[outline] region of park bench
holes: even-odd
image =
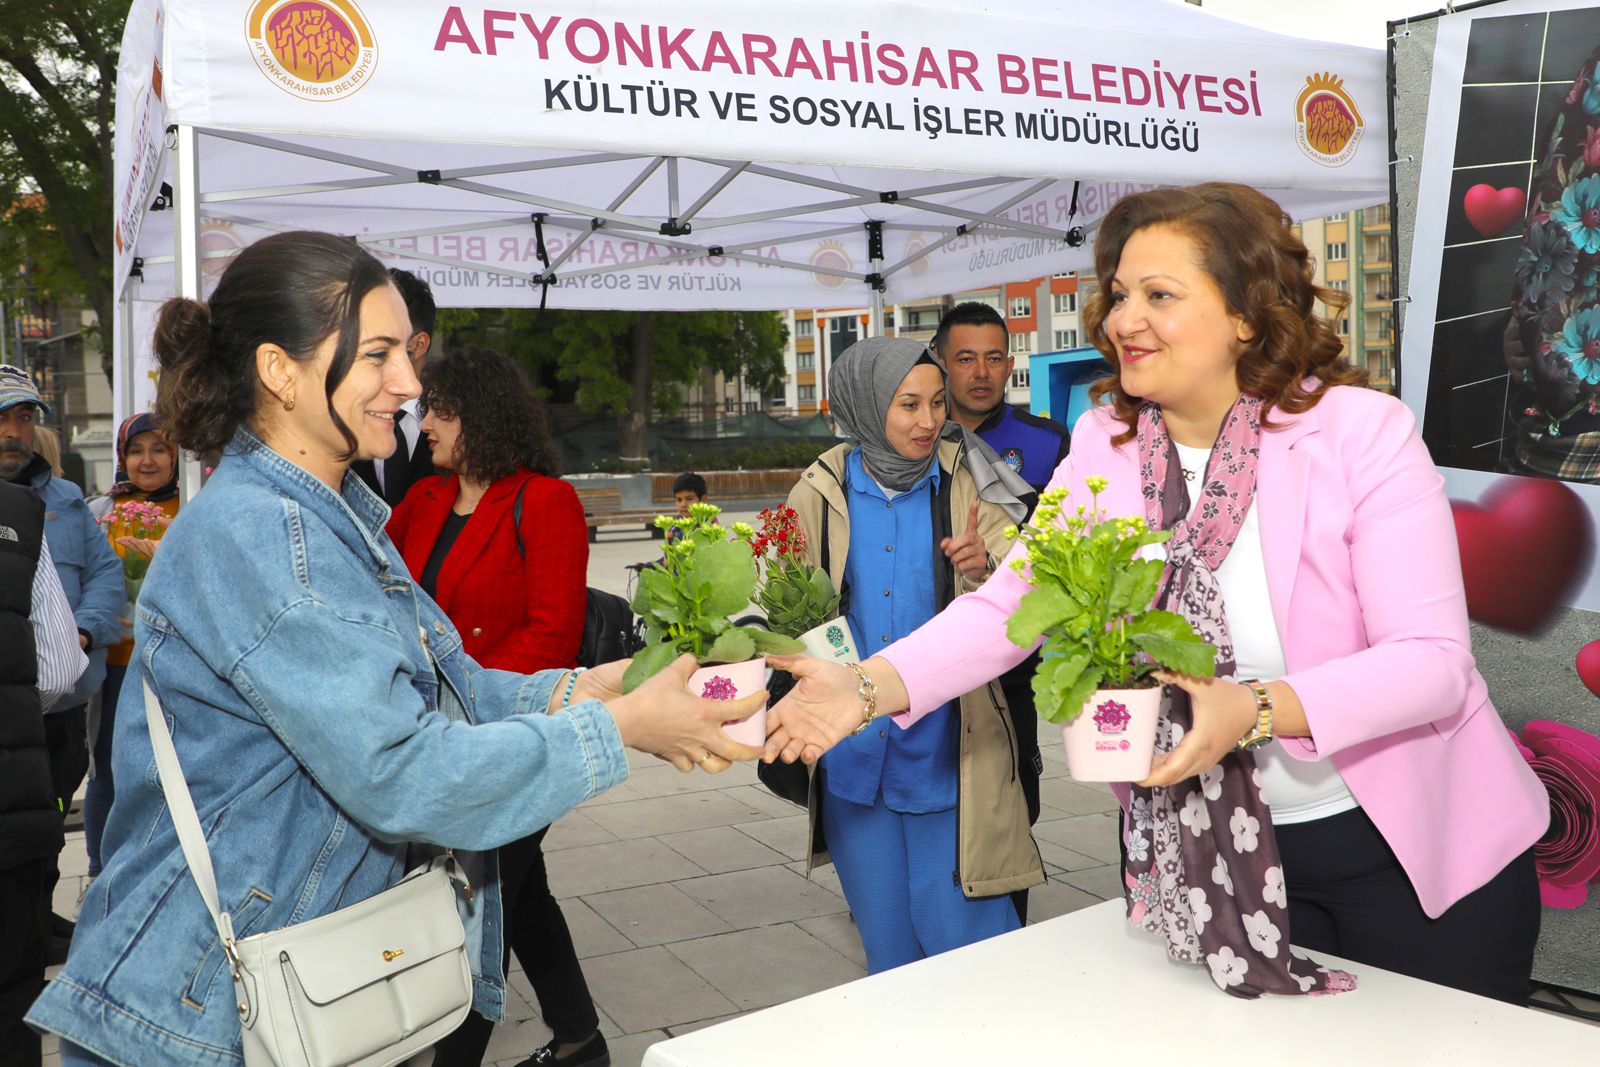
[[[619,525],[634,526],[643,525],[648,529],[652,538],[660,539],[664,533],[654,526],[654,520],[660,511],[652,509],[623,509],[620,488],[614,486],[604,487],[574,487],[584,509],[589,541],[593,543],[597,542],[599,527]]]

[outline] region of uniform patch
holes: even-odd
[[[1002,457],[1009,468],[1014,472],[1020,474],[1023,468],[1024,464],[1023,458],[1020,450],[1015,448],[1008,448],[1004,452]]]

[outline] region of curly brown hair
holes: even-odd
[[[1349,304],[1347,294],[1315,285],[1313,261],[1305,245],[1290,229],[1291,221],[1276,202],[1251,187],[1230,183],[1208,183],[1182,188],[1159,189],[1127,196],[1112,206],[1097,232],[1093,257],[1100,288],[1085,305],[1083,317],[1088,337],[1110,366],[1111,373],[1090,388],[1095,403],[1109,396],[1118,419],[1129,428],[1114,439],[1118,445],[1132,439],[1142,399],[1124,392],[1114,347],[1103,326],[1109,313],[1112,285],[1126,242],[1138,231],[1150,226],[1167,225],[1192,238],[1199,252],[1199,267],[1218,285],[1229,313],[1242,317],[1252,336],[1241,348],[1237,366],[1239,384],[1246,393],[1264,399],[1263,426],[1272,426],[1266,415],[1275,408],[1294,415],[1311,409],[1330,385],[1366,385],[1367,373],[1345,360],[1342,342],[1326,318],[1316,314],[1315,303],[1319,300],[1335,315]]]
[[[421,376],[420,414],[432,413],[461,420],[456,459],[458,471],[475,480],[489,483],[523,469],[552,476],[559,472],[559,463],[550,442],[550,431],[544,405],[525,371],[508,357],[488,348],[465,347],[425,363]]]

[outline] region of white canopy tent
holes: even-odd
[[[391,262],[427,276],[441,305],[651,309],[870,306],[1086,267],[1093,228],[1114,200],[1134,189],[1218,178],[1260,186],[1299,218],[1368,205],[1388,197],[1386,95],[1382,52],[1268,34],[1169,0],[1126,0],[1114,5],[1016,0],[813,1],[771,4],[558,0],[528,11],[423,0],[134,0],[121,51],[116,124],[118,414],[148,405],[154,389],[147,344],[155,306],[171,294],[199,296],[240,246],[277,229],[318,228],[351,235]]]

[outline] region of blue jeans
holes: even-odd
[[[829,850],[863,942],[870,973],[876,973],[1019,928],[1018,914],[1009,895],[968,899],[953,876],[957,839],[957,809],[927,814],[905,814],[888,810],[880,793],[870,808],[827,794],[822,799],[822,819]]]
[[[108,665],[101,693],[101,710],[98,728],[92,747],[93,773],[86,790],[83,811],[89,878],[97,877],[101,869],[101,843],[106,821],[115,796],[115,789],[112,766],[112,747],[117,703],[127,670],[126,665]]]

